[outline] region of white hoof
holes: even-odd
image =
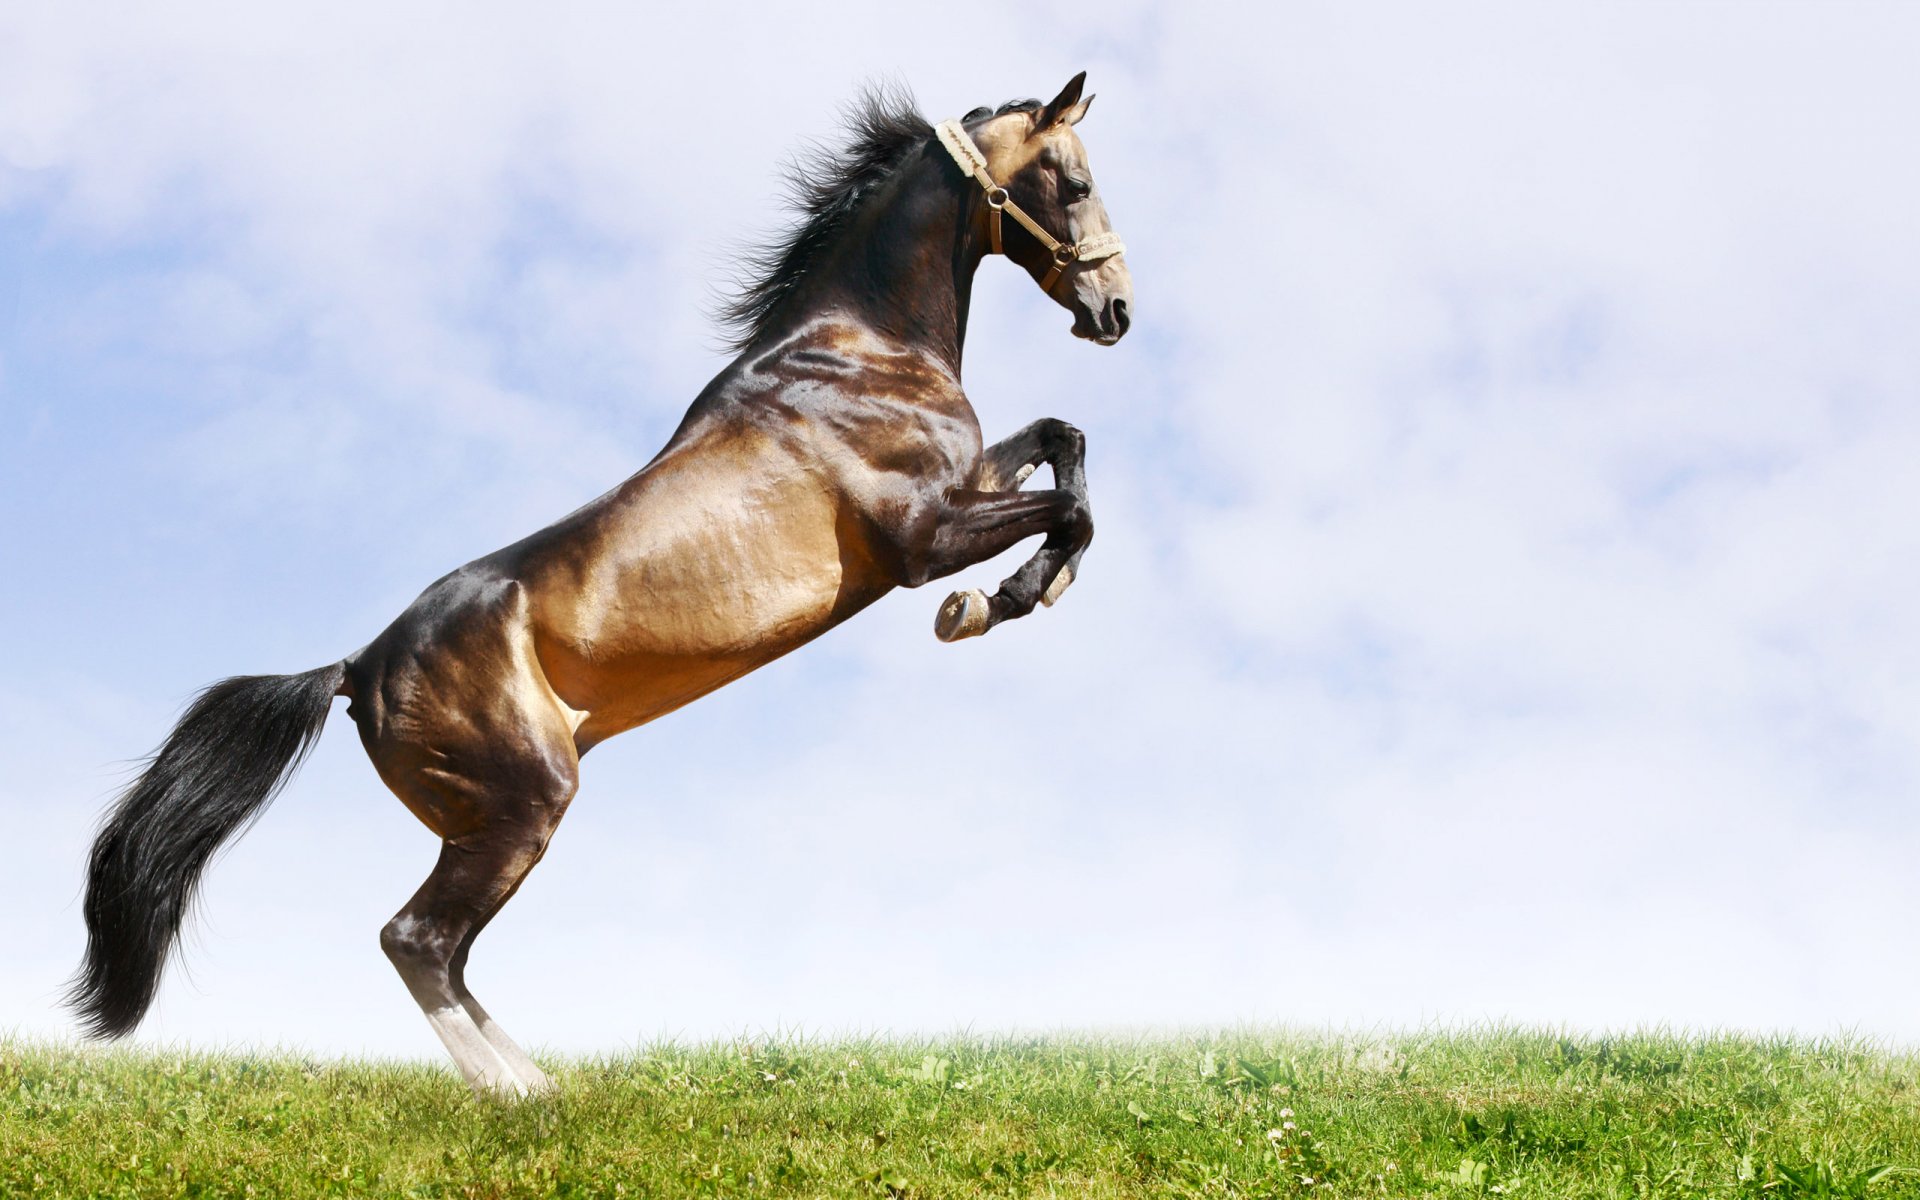
[[[550,1095],[558,1089],[550,1077],[537,1067],[530,1064],[524,1067],[514,1067],[514,1074],[524,1096],[537,1096]]]
[[[476,1097],[514,1101],[527,1097],[531,1091],[527,1084],[509,1070],[502,1070],[468,1079],[469,1086]]]
[[[539,1097],[550,1096],[556,1093],[558,1089],[556,1084],[549,1077],[542,1073],[538,1078],[530,1081],[523,1081],[528,1097]]]
[[[1068,564],[1062,568],[1042,595],[1041,600],[1043,605],[1051,607],[1073,582],[1074,578],[1074,570],[1072,565]]]
[[[984,633],[988,627],[989,607],[987,595],[978,590],[952,593],[937,613],[935,634],[942,642],[951,642]]]

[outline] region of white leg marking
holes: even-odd
[[[1074,573],[1071,564],[1063,567],[1043,594],[1041,598],[1043,605],[1051,607],[1071,584],[1074,578]]]
[[[469,997],[463,1006],[486,1042],[505,1063],[528,1092],[543,1093],[553,1090],[554,1085],[549,1077],[506,1033],[475,1000]]]
[[[476,1094],[491,1093],[506,1096],[524,1096],[530,1090],[483,1035],[465,1009],[455,1005],[428,1012],[426,1018],[451,1055],[466,1081]]]

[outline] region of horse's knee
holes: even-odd
[[[1041,430],[1043,447],[1049,459],[1055,461],[1078,461],[1084,458],[1085,446],[1085,435],[1076,427],[1058,418],[1045,418]]]

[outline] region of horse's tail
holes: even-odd
[[[89,934],[85,957],[67,995],[85,1030],[93,1036],[118,1037],[133,1031],[148,1010],[204,868],[219,847],[258,816],[303,759],[319,735],[344,676],[344,663],[296,675],[233,677],[202,690],[138,778],[120,797],[101,825],[90,855],[83,911]]]

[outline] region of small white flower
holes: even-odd
[[[1288,1120],[1283,1122],[1281,1128],[1284,1130],[1294,1130],[1296,1127],[1294,1121]]]
[[[1285,1133],[1281,1129],[1275,1128],[1270,1128],[1267,1132],[1266,1137],[1271,1141],[1277,1141],[1281,1140],[1285,1137]]]
[[[1500,1185],[1495,1184],[1490,1187],[1489,1191],[1493,1193],[1500,1193],[1504,1192],[1504,1188]]]
[[[1305,1186],[1313,1186],[1315,1182],[1313,1177],[1306,1175],[1300,1177],[1301,1183]]]
[[[1282,1119],[1291,1118],[1294,1114],[1290,1108],[1282,1108],[1279,1113],[1279,1115]]]
[[[776,1074],[769,1072],[762,1072],[762,1074],[764,1081],[771,1082],[775,1081],[777,1077]]]

